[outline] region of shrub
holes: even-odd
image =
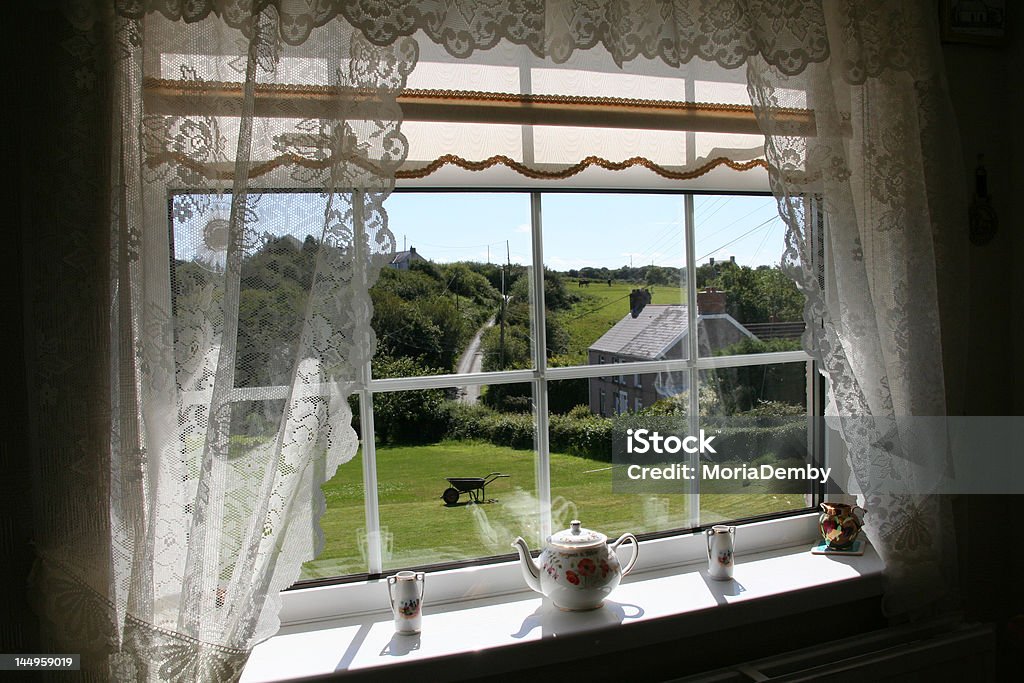
[[[448,413],[444,408],[446,401],[445,391],[440,389],[404,391],[375,393],[373,399],[375,435],[384,443],[428,443],[440,440],[448,430]],[[394,358],[385,356],[374,359],[374,374],[378,377],[409,377],[436,374],[436,369],[425,367],[408,357]]]
[[[567,413],[566,417],[576,419],[583,419],[592,417],[593,415],[588,405],[580,404],[575,406]]]
[[[484,424],[490,440],[493,444],[519,449],[532,449],[534,445],[534,438],[535,434],[532,413],[500,413],[485,419]]]
[[[547,387],[548,393],[548,408],[551,413],[564,414],[562,413],[573,414],[579,418],[591,415],[588,404],[589,396],[589,381],[584,378],[562,380],[548,383]]]
[[[590,415],[579,417],[568,415],[552,415],[549,420],[549,437],[551,450],[610,462],[612,454],[612,439],[613,419]]]

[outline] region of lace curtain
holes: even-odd
[[[966,197],[959,180],[955,125],[941,70],[935,7],[931,2],[785,0],[633,2],[564,0],[529,2],[479,0],[461,3],[423,2],[394,7],[387,3],[359,2],[338,9],[378,45],[418,31],[453,54],[467,58],[504,40],[528,46],[536,55],[562,64],[577,50],[604,49],[620,64],[642,56],[678,67],[682,76],[694,58],[746,71],[747,90],[764,136],[771,186],[788,229],[783,263],[806,296],[804,346],[830,381],[827,416],[845,444],[852,475],[848,487],[868,510],[866,532],[886,564],[886,608],[892,615],[913,613],[948,595],[955,579],[953,529],[947,500],[938,494],[947,473],[946,390],[960,379],[945,377],[943,339],[939,308],[954,321],[962,316],[964,299],[939,287],[937,269],[958,269],[951,245],[966,213]],[[806,107],[814,112],[814,134],[777,114]]]
[[[668,2],[480,0],[397,3],[376,1],[120,0],[114,4],[70,2],[51,57],[56,92],[72,93],[71,101],[55,101],[40,187],[57,179],[67,190],[55,206],[42,206],[37,245],[27,263],[33,317],[31,393],[39,478],[47,484],[37,506],[36,606],[52,626],[52,651],[79,652],[100,677],[155,680],[228,680],[238,676],[253,645],[277,631],[278,592],[293,582],[320,545],[318,483],[354,453],[357,445],[346,398],[373,346],[367,290],[394,247],[382,203],[406,154],[396,99],[417,59],[416,34],[465,59],[504,40],[529,47],[537,56],[563,63],[575,50],[607,50],[620,64],[641,55],[685,70],[694,58],[746,70],[750,97],[764,132],[772,187],[789,230],[785,262],[808,297],[806,344],[832,382],[831,405],[868,513],[868,535],[886,561],[891,608],[901,612],[926,603],[941,592],[949,532],[941,499],[928,495],[945,460],[941,433],[923,449],[898,427],[902,415],[946,415],[936,264],[944,263],[943,238],[965,213],[950,141],[949,106],[938,71],[931,2],[683,1]],[[266,321],[292,332],[292,343],[259,356],[239,341],[238,305],[246,258],[267,234],[287,234],[296,216],[265,211],[259,196],[268,189],[317,189],[318,238],[308,247],[311,273],[297,320]],[[330,106],[318,119],[298,118],[285,102],[269,105],[258,96],[278,81],[331,88]],[[816,133],[809,138],[772,114],[798,92],[815,114]],[[175,80],[173,93],[156,92],[151,79]],[[818,212],[827,217],[826,239],[813,227]]]
[[[54,162],[52,181],[70,189],[61,216],[66,233],[47,237],[89,248],[93,267],[85,292],[75,295],[42,283],[52,298],[34,312],[47,321],[35,344],[51,353],[38,359],[35,394],[41,403],[36,438],[41,448],[38,558],[33,580],[38,610],[51,625],[52,652],[81,652],[85,669],[115,680],[220,681],[237,679],[253,645],[278,630],[279,593],[298,579],[302,563],[313,558],[324,543],[318,522],[325,505],[319,485],[358,450],[347,398],[374,348],[368,290],[395,248],[382,205],[407,151],[395,98],[416,62],[416,44],[403,37],[384,47],[372,45],[342,18],[303,31],[299,42],[288,16],[269,3],[223,3],[215,15],[180,18],[172,5],[152,13],[95,4],[71,4],[61,74],[68,77],[62,148],[51,153],[74,161],[67,169]],[[239,299],[247,278],[276,276],[276,263],[254,271],[249,262],[278,248],[301,249],[306,289],[289,293],[288,308]],[[269,109],[256,95],[276,82],[297,82],[326,88],[327,104],[318,119],[300,118],[283,103]],[[48,396],[69,412],[86,400],[97,424],[87,433],[47,410]],[[83,347],[98,373],[73,386],[74,339],[94,335],[103,340]],[[288,210],[260,205],[266,189],[317,191],[302,195],[305,206]],[[241,325],[240,307],[265,306],[257,325]],[[67,329],[58,340],[45,336],[64,327],[59,317],[77,318],[85,330]],[[177,84],[171,93],[154,93],[149,85],[161,77]],[[69,247],[55,244],[49,258],[68,259]],[[106,274],[96,262],[101,243],[106,251]],[[84,321],[77,308],[100,308]]]

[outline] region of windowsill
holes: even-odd
[[[531,591],[449,604],[430,609],[429,576],[421,636],[395,636],[390,611],[287,628],[255,648],[241,679],[245,683],[289,679],[371,669],[396,664],[433,661],[437,658],[487,652],[489,675],[521,668],[525,662],[537,666],[573,659],[573,647],[540,647],[543,642],[599,630],[603,649],[612,650],[656,643],[659,639],[678,638],[873,597],[880,594],[882,562],[870,545],[863,556],[820,556],[809,553],[810,543],[739,557],[734,580],[722,582],[708,579],[704,561],[629,576],[600,610],[575,613],[562,612]]]

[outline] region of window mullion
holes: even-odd
[[[379,574],[383,571],[382,542],[380,530],[380,523],[374,429],[374,418],[372,398],[373,394],[370,390],[362,389],[359,394],[362,452],[362,473],[363,477],[368,571],[371,574]],[[369,364],[367,364],[367,374],[369,374]]]
[[[372,375],[371,359],[367,359],[360,369],[361,377],[359,394],[360,416],[360,437],[362,444],[362,467],[367,553],[367,566],[369,574],[380,574],[383,569],[376,462],[374,420],[372,392],[369,388]],[[364,198],[361,191],[353,191],[352,201],[353,215],[353,248],[355,276],[369,298],[367,268],[369,254],[365,251],[366,238],[363,207]],[[368,318],[365,323],[368,328],[371,322]]]
[[[551,511],[549,439],[548,434],[548,408],[546,378],[546,318],[544,288],[544,271],[541,212],[541,194],[533,191],[530,195],[531,207],[533,282],[534,295],[532,305],[535,375],[533,382],[534,406],[536,418],[537,478],[537,489],[540,511],[540,539],[546,539],[552,532]]]
[[[686,194],[684,198],[686,277],[687,305],[687,321],[689,333],[687,334],[689,367],[688,372],[689,399],[688,412],[688,428],[690,434],[697,434],[699,429],[699,371],[696,364],[699,356],[699,338],[696,283],[694,205],[694,195]],[[699,476],[689,479],[688,512],[688,527],[693,528],[699,526],[700,515]],[[695,472],[699,464],[699,455],[690,453],[688,463]]]

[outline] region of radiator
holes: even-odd
[[[852,682],[864,683],[968,681],[996,681],[996,640],[994,627],[987,625],[962,625],[954,627],[943,625],[896,627],[824,643],[820,645],[683,678],[672,679],[671,683],[751,683],[756,682],[789,683],[826,680],[830,683]]]

